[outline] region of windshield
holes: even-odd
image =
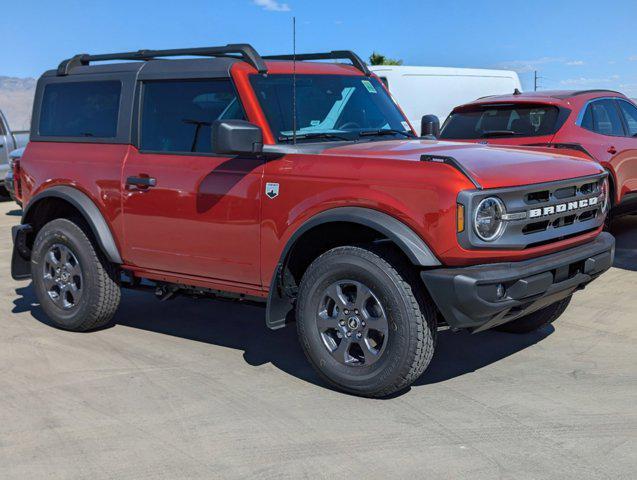
[[[356,140],[362,137],[387,136],[404,137],[413,136],[410,126],[396,105],[376,78],[353,76],[319,75],[296,75],[296,131],[297,141],[338,140]],[[253,75],[251,79],[251,83],[264,111],[273,134],[278,142],[291,142],[293,137],[293,100],[292,75],[273,75],[263,76]]]
[[[440,139],[469,139],[514,137],[518,136],[525,137],[548,135],[555,133],[557,129],[558,108],[544,105],[527,105],[513,105],[493,107],[483,107],[477,110],[452,113],[444,124],[440,135]]]

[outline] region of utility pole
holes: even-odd
[[[537,70],[535,70],[534,73],[534,91],[537,91],[538,83],[538,79]]]

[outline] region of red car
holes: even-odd
[[[600,163],[609,173],[613,215],[637,210],[637,106],[621,93],[605,90],[586,90],[582,91],[549,91],[522,93],[516,92],[510,95],[486,97],[455,108],[441,129],[439,138],[444,140],[469,141],[487,144],[550,147],[581,152]]]
[[[420,140],[377,76],[352,52],[299,55],[263,58],[249,44],[222,47],[75,56],[39,78],[35,99],[31,140],[21,158],[14,161],[14,188],[24,207],[21,225],[14,227],[13,278],[30,278],[42,309],[57,327],[82,332],[111,324],[119,303],[121,288],[150,290],[162,301],[180,295],[229,299],[265,305],[267,326],[277,329],[296,319],[299,340],[311,363],[325,380],[347,392],[382,397],[407,386],[423,372],[432,358],[438,326],[475,332],[493,327],[523,334],[554,321],[565,311],[573,294],[598,277],[612,265],[614,238],[602,230],[608,203],[606,173],[597,163],[559,154]],[[308,61],[347,58],[352,65]],[[196,55],[210,58],[163,58]]]

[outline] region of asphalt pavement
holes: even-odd
[[[114,327],[85,335],[52,329],[38,305],[29,281],[14,282],[9,275],[11,247],[10,226],[19,222],[20,212],[14,203],[6,201],[0,204],[0,479],[91,479],[278,478],[559,479],[633,479],[637,477],[637,217],[621,218],[612,228],[618,239],[616,266],[574,298],[570,308],[554,325],[525,336],[494,332],[475,334],[442,332],[432,366],[409,390],[386,400],[363,399],[330,390],[310,369],[297,342],[295,329],[266,330],[263,309],[230,303],[182,298],[160,303],[150,294],[126,291]]]

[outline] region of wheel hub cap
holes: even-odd
[[[49,249],[45,255],[43,263],[42,278],[45,290],[51,301],[57,306],[65,310],[69,310],[77,305],[82,295],[83,282],[83,278],[80,264],[75,255],[66,245],[58,244],[54,244]]]
[[[375,293],[368,287],[360,282],[352,280],[342,280],[332,284],[325,289],[316,319],[319,333],[325,347],[335,360],[349,366],[368,366],[376,362],[381,356],[386,346],[389,332],[387,318],[384,308]]]
[[[359,328],[360,323],[357,317],[350,317],[347,322],[347,324],[350,330],[355,330]]]

